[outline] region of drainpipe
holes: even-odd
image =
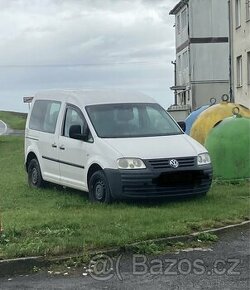
[[[175,61],[171,61],[171,62],[174,66],[174,85],[176,88],[177,84],[177,79],[176,64],[176,59]],[[177,90],[174,90],[174,105],[177,105]]]
[[[194,102],[192,92],[192,75],[191,58],[191,54],[190,37],[191,39],[190,30],[190,18],[192,15],[190,16],[191,12],[189,4],[187,2],[187,8],[188,16],[187,14],[188,20],[188,41],[189,39],[188,51],[189,73],[189,103],[191,103],[190,109],[192,112],[193,108],[193,104]]]
[[[229,74],[230,86],[229,90],[230,102],[234,103],[233,86],[233,74],[232,70],[233,64],[233,35],[232,30],[233,32],[232,24],[233,26],[232,19],[233,21],[232,14],[232,5],[231,0],[228,0],[228,6],[229,32]]]

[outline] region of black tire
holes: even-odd
[[[29,162],[28,169],[28,182],[30,187],[37,188],[41,188],[45,186],[45,181],[43,180],[41,172],[39,163],[37,159],[33,159]]]
[[[111,203],[112,201],[112,199],[109,184],[107,179],[103,171],[101,170],[94,172],[93,174],[90,178],[89,183],[89,197],[90,201],[94,202],[105,203]]]

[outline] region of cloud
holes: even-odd
[[[163,0],[65,0],[14,0],[8,1],[0,0],[0,34],[1,38],[0,47],[0,99],[3,95],[1,89],[5,91],[32,90],[43,88],[73,86],[106,86],[119,85],[134,86],[137,82],[139,89],[148,88],[150,77],[152,80],[151,89],[160,90],[156,86],[161,86],[161,90],[170,95],[169,86],[172,85],[173,71],[170,61],[174,59],[174,41],[173,18],[167,14],[177,1]]]

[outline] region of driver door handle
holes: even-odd
[[[65,150],[65,149],[64,145],[62,145],[58,148],[61,150]]]

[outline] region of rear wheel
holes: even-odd
[[[107,179],[103,171],[101,170],[97,171],[91,176],[89,183],[89,197],[90,201],[94,202],[107,203],[111,203],[112,201],[112,199],[109,184]]]
[[[45,181],[43,180],[41,172],[39,163],[37,159],[33,159],[29,162],[28,169],[28,180],[29,186],[35,188],[39,188],[44,187],[45,183]]]

